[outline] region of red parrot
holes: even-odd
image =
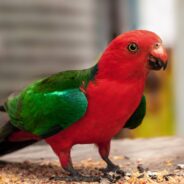
[[[145,98],[143,95],[146,78],[151,70],[158,70],[166,68],[168,59],[166,51],[160,38],[155,33],[144,30],[135,30],[124,33],[118,36],[109,44],[96,65],[88,69],[82,70],[61,72],[44,79],[34,82],[17,95],[11,95],[0,109],[0,110],[9,113],[10,121],[1,130],[5,131],[0,136],[1,140],[0,147],[0,155],[19,149],[38,140],[43,139],[50,145],[58,157],[63,168],[70,173],[69,177],[76,181],[94,181],[99,179],[94,176],[89,177],[80,175],[73,167],[70,155],[72,146],[79,144],[93,144],[97,145],[99,153],[102,158],[107,164],[106,172],[118,170],[120,168],[113,164],[109,158],[110,144],[112,138],[124,127],[134,128],[140,124],[145,114]]]

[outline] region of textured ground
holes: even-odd
[[[117,183],[130,184],[164,183],[173,184],[184,184],[184,138],[174,137],[165,137],[167,138],[141,139],[131,140],[127,139],[122,141],[113,141],[112,146],[111,159],[116,163],[120,165],[122,169],[126,171],[126,176],[115,182]],[[48,184],[70,183],[65,181],[56,181],[49,178],[56,175],[62,176],[66,176],[66,174],[60,167],[56,157],[48,146],[43,144],[38,144],[1,158],[2,162],[0,162],[0,184],[43,184],[50,183]],[[72,155],[75,167],[82,173],[86,175],[102,175],[101,183],[112,183],[113,181],[104,178],[99,170],[99,168],[106,166],[100,159],[94,146],[90,145],[86,145],[84,146],[77,146],[73,148]],[[119,175],[115,175],[114,180],[119,177]]]

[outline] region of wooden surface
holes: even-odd
[[[151,169],[160,169],[176,167],[177,164],[184,164],[184,138],[180,137],[162,137],[164,138],[141,139],[129,140],[131,139],[119,140],[113,140],[111,148],[111,159],[116,163],[117,163],[123,167],[130,169],[134,168],[140,163],[147,167]],[[24,149],[12,154],[7,155],[1,158],[1,160],[13,162],[22,162],[26,160],[33,161],[49,160],[53,161],[59,161],[49,146],[43,143],[44,144],[36,144]],[[73,148],[72,153],[72,157],[74,164],[81,162],[83,160],[91,159],[95,161],[101,160],[98,154],[97,150],[94,145],[78,145]]]

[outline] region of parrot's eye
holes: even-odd
[[[154,47],[156,48],[156,49],[160,47],[161,43],[155,43]]]
[[[136,43],[130,43],[128,46],[128,50],[133,53],[134,53],[138,51],[138,47]]]

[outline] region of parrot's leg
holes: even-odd
[[[47,139],[47,143],[49,143],[54,151],[58,156],[61,164],[64,170],[68,172],[71,175],[67,176],[55,176],[50,179],[59,180],[70,182],[74,181],[79,182],[94,182],[98,181],[98,183],[101,179],[100,177],[94,176],[84,176],[78,173],[73,167],[72,161],[71,160],[70,153],[71,147],[64,148],[63,146],[58,146],[58,143],[56,142],[54,143]]]
[[[98,144],[99,153],[103,160],[106,162],[107,166],[105,169],[100,169],[105,173],[112,172],[116,172],[120,174],[124,175],[124,171],[121,170],[119,166],[114,164],[109,158],[110,146],[110,141],[106,141],[108,142],[105,142]]]
[[[70,173],[70,174],[71,175],[64,179],[68,181],[87,182],[91,182],[100,181],[100,177],[94,176],[84,176],[78,173],[73,167],[73,166],[70,155],[70,150],[68,151],[61,151],[59,155],[60,162],[64,170]]]

